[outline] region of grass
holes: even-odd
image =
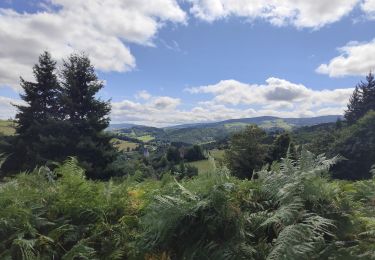
[[[265,121],[259,126],[262,128],[266,129],[277,128],[281,128],[287,131],[291,131],[293,126],[288,124],[284,121],[281,119],[276,119],[278,120],[269,121]]]
[[[0,120],[0,134],[8,136],[10,135],[14,135],[15,133],[14,122],[7,120]]]
[[[155,139],[155,137],[151,135],[143,135],[145,136],[141,136],[137,137],[137,139],[145,143],[146,143]]]
[[[215,168],[211,161],[209,160],[200,160],[202,161],[197,161],[188,163],[188,165],[190,165],[196,167],[198,170],[198,174],[203,174],[214,170]]]
[[[224,127],[227,128],[233,128],[244,127],[250,124],[242,122],[234,122],[232,123],[228,123],[224,124]]]
[[[215,168],[219,166],[223,160],[224,158],[224,156],[225,150],[221,150],[215,149],[209,151],[210,155],[214,158],[214,161],[209,160],[211,159],[197,161],[188,163],[188,164],[197,168],[199,174],[202,174],[215,170]]]
[[[210,153],[212,157],[214,157],[215,160],[223,160],[224,158],[225,150],[213,149],[214,150],[210,150]]]
[[[111,141],[116,148],[120,151],[127,151],[129,147],[129,149],[130,151],[138,147],[138,144],[136,143],[131,142],[122,140],[115,138],[114,137]]]

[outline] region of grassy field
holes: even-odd
[[[210,160],[210,159],[192,162],[188,164],[197,168],[198,168],[198,172],[199,174],[203,174],[214,170],[217,167],[221,165],[219,164],[223,161],[224,157],[225,150],[221,150],[215,149],[209,151],[210,155],[214,158],[214,161]]]
[[[249,125],[248,123],[238,122],[234,122],[232,123],[228,123],[224,124],[224,127],[227,128],[243,128],[247,126],[248,125]]]
[[[127,151],[128,147],[131,151],[132,150],[138,147],[138,144],[136,143],[131,142],[122,140],[115,138],[114,137],[111,141],[114,145],[119,151]]]
[[[214,170],[215,168],[214,164],[212,164],[216,162],[209,161],[211,160],[200,160],[202,161],[197,161],[188,163],[188,165],[190,165],[195,167],[199,170],[198,171],[199,174],[203,174]]]
[[[153,140],[154,138],[155,140],[155,137],[150,135],[146,135],[142,136],[136,137],[137,139],[145,143],[146,143]]]
[[[209,151],[212,157],[214,157],[215,160],[220,160],[224,159],[225,150],[221,150],[216,149],[212,150]]]
[[[13,135],[15,132],[14,123],[12,121],[4,120],[0,120],[0,134],[5,135]]]
[[[266,129],[277,128],[281,128],[287,131],[291,131],[293,126],[288,124],[281,119],[278,119],[274,121],[265,121],[259,126],[262,128]]]

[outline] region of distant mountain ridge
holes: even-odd
[[[329,115],[325,116],[312,117],[300,118],[285,118],[270,116],[264,116],[248,118],[230,119],[222,121],[203,123],[197,123],[183,124],[165,127],[160,128],[168,130],[173,129],[196,128],[213,127],[219,125],[231,124],[235,123],[254,124],[260,125],[265,122],[281,120],[286,123],[297,127],[304,126],[309,126],[318,124],[335,122],[338,118],[342,119],[344,117],[341,115]],[[133,124],[129,123],[119,123],[110,125],[107,130],[111,130],[128,129],[134,127],[149,127],[151,126]],[[156,126],[152,128],[157,128]]]
[[[329,116],[325,116],[305,118],[283,118],[268,116],[249,118],[232,119],[216,122],[189,124],[185,124],[161,128],[130,124],[114,124],[109,127],[108,130],[118,134],[144,142],[148,142],[152,140],[166,142],[183,142],[189,144],[200,144],[214,142],[212,141],[225,139],[235,132],[240,131],[250,124],[255,124],[262,128],[267,132],[280,131],[291,131],[303,127],[336,122],[338,118],[343,118],[339,115],[331,115]]]

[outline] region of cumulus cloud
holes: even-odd
[[[280,26],[290,24],[299,28],[318,28],[331,23],[338,21],[343,17],[352,11],[357,4],[363,2],[360,0],[333,0],[329,1],[323,0],[301,0],[297,1],[293,0],[285,0],[281,1],[275,0],[194,0],[188,0],[192,5],[190,12],[197,17],[210,22],[232,16],[236,16],[243,17],[250,20],[258,19],[262,19],[267,21],[274,25]],[[367,0],[368,3],[374,0]]]
[[[125,100],[118,102],[113,102],[112,105],[111,119],[115,122],[131,122],[140,124],[141,123],[146,123],[149,125],[158,125],[167,124],[177,119],[176,117],[171,121],[171,116],[175,111],[177,106],[181,104],[181,100],[179,98],[175,98],[166,96],[156,96],[156,97],[149,95],[147,99],[143,99],[143,102],[137,102],[129,100]]]
[[[323,74],[327,74],[331,77],[336,77],[352,75],[364,75],[375,69],[375,39],[371,40],[373,41],[361,43],[355,42],[348,43],[346,46],[339,48],[340,55],[332,59],[326,64],[322,64],[315,70],[319,73]]]
[[[249,84],[240,82],[233,80],[225,80],[213,85],[194,87],[185,90],[193,94],[200,93],[209,93],[213,95],[213,99],[209,102],[213,104],[240,105],[246,105],[254,107],[258,107],[257,112],[263,115],[281,115],[288,116],[292,115],[297,116],[322,115],[327,114],[329,110],[342,113],[354,88],[314,90],[303,85],[290,82],[286,80],[272,77],[266,80],[266,84]]]
[[[45,9],[35,13],[19,13],[10,9],[0,9],[0,85],[6,85],[17,88],[19,75],[23,75],[28,79],[31,75],[31,67],[35,62],[39,54],[44,50],[51,51],[55,58],[60,59],[73,52],[82,51],[89,54],[96,68],[102,71],[116,71],[121,72],[133,69],[136,65],[135,59],[125,43],[133,43],[152,46],[153,37],[165,22],[184,23],[186,19],[186,15],[175,0],[104,0],[45,0],[43,5]]]
[[[164,126],[187,123],[219,121],[229,119],[262,116],[295,117],[308,117],[324,115],[342,114],[353,90],[352,88],[314,90],[305,86],[282,79],[271,77],[266,80],[264,84],[252,84],[244,83],[234,80],[224,80],[212,85],[193,87],[185,90],[192,94],[206,93],[212,96],[208,99],[199,101],[189,106],[179,98],[167,96],[153,96],[146,91],[141,91],[136,94],[134,100],[127,99],[112,103],[111,119],[113,123],[124,122],[157,126]],[[10,98],[0,97],[1,118],[15,117],[15,108],[9,104],[21,102]]]
[[[266,104],[267,102],[278,103],[311,103],[319,105],[328,103],[345,104],[353,89],[351,88],[328,90],[313,90],[301,84],[293,83],[283,79],[271,77],[266,80],[266,84],[261,85],[244,83],[234,80],[223,80],[216,84],[212,85],[187,88],[186,91],[193,93],[210,93],[214,95],[213,101],[217,103],[222,103],[234,105],[243,104]]]
[[[219,121],[234,118],[262,116],[295,117],[306,117],[337,114],[342,114],[353,90],[352,88],[314,90],[303,85],[290,82],[286,80],[272,77],[267,79],[265,84],[260,85],[243,83],[235,80],[224,80],[212,85],[193,87],[185,90],[192,94],[199,94],[204,93],[213,95],[211,99],[206,100],[202,100],[188,109],[184,106],[184,102],[177,98],[165,96],[161,97],[150,96],[149,99],[138,102],[127,100],[112,103],[112,112],[111,117],[113,122],[130,122],[134,123],[158,126],[162,126],[186,123]]]

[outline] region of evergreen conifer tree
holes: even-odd
[[[363,96],[362,94],[363,102],[363,108],[364,112],[362,116],[366,114],[367,112],[371,110],[375,110],[375,79],[373,73],[370,72],[367,76],[366,79],[367,82],[361,84],[363,85],[362,90]]]
[[[349,124],[353,124],[360,118],[364,116],[367,112],[371,110],[375,110],[375,82],[374,75],[370,72],[366,78],[366,82],[362,82],[357,85],[349,101],[348,108],[345,112],[345,118]]]
[[[105,179],[110,176],[107,167],[114,160],[116,153],[110,142],[110,136],[103,132],[109,126],[109,119],[110,105],[109,101],[103,101],[95,97],[99,90],[103,88],[103,82],[99,80],[91,63],[88,57],[84,55],[72,55],[64,62],[61,74],[62,80],[61,84],[62,88],[61,101],[62,104],[61,111],[62,118],[65,122],[62,142],[64,146],[66,156],[76,156],[82,165],[86,168],[88,177]]]
[[[59,105],[57,101],[60,88],[56,74],[56,63],[48,52],[44,52],[39,58],[39,62],[34,66],[33,71],[35,82],[26,81],[21,77],[21,86],[24,92],[20,95],[25,104],[16,106],[18,110],[16,117],[17,126],[16,127],[16,136],[13,141],[11,154],[5,163],[4,167],[9,171],[13,171],[27,169],[33,169],[35,166],[45,164],[47,161],[43,152],[46,148],[45,144],[42,144],[45,136],[49,135],[47,125],[58,119],[58,115]]]

